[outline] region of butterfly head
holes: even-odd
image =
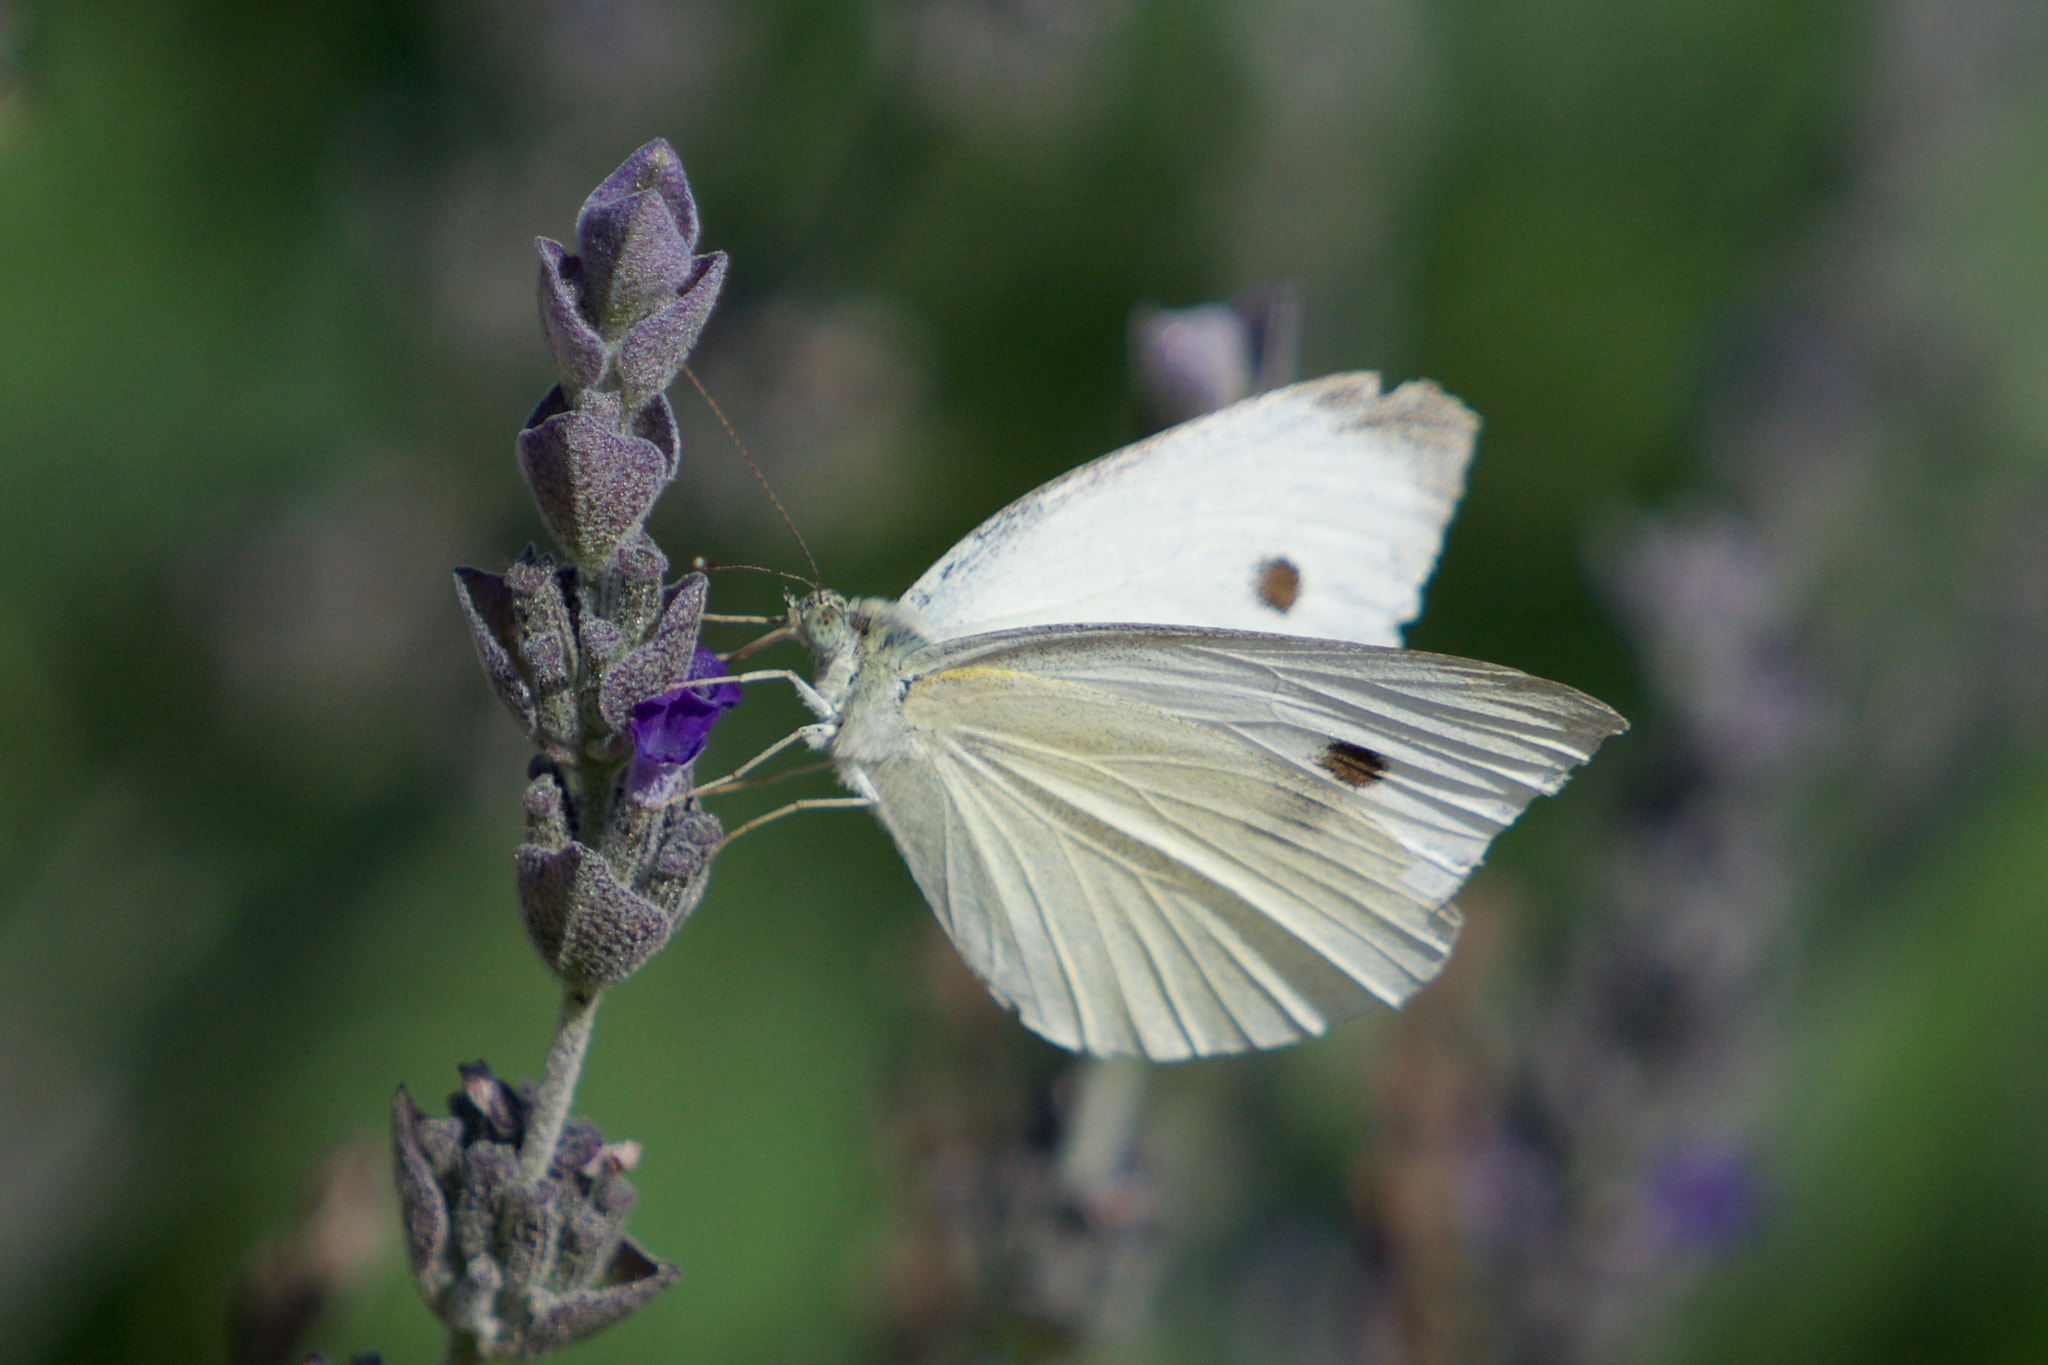
[[[790,628],[797,640],[809,648],[818,663],[817,684],[829,695],[834,688],[850,684],[854,671],[870,660],[891,667],[929,642],[911,615],[898,604],[879,598],[850,599],[829,590],[823,590],[789,602]]]
[[[876,608],[888,605],[866,599],[850,600],[830,590],[821,590],[801,599],[792,599],[789,604],[790,628],[796,639],[810,649],[816,663],[814,683],[820,695],[836,707],[847,697],[864,662],[872,651],[877,637]]]
[[[802,598],[787,598],[791,631],[817,658],[826,659],[852,652],[867,624],[864,618],[844,596],[830,590],[820,590]]]

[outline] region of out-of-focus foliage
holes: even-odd
[[[1475,896],[1474,1075],[1543,1019],[1577,943],[1602,930],[1615,811],[1656,809],[1651,753],[1681,694],[1595,587],[1608,544],[1641,508],[1740,517],[1781,568],[1787,631],[1840,708],[1807,785],[1768,809],[1773,839],[1800,855],[1779,943],[1800,946],[1724,1115],[1757,1143],[1755,1225],[1699,1254],[1664,1347],[1682,1361],[2015,1360],[2041,1353],[2048,1254],[2048,967],[2038,915],[2048,817],[2034,729],[2048,620],[2048,468],[2048,23],[2018,1],[1038,0],[482,0],[0,5],[0,718],[0,1361],[217,1360],[236,1278],[334,1148],[381,1123],[396,1083],[436,1097],[475,1056],[509,1076],[538,1070],[555,1001],[512,903],[521,749],[469,659],[448,566],[499,567],[542,530],[513,466],[512,435],[550,377],[533,310],[532,237],[564,236],[587,188],[651,136],[675,143],[731,278],[696,360],[842,590],[890,592],[1007,498],[1131,436],[1126,318],[1292,276],[1307,318],[1303,373],[1363,367],[1439,380],[1487,419],[1472,485],[1415,643],[1527,667],[1618,703],[1641,733],[1506,838]],[[926,911],[873,822],[829,814],[736,844],[666,956],[607,1002],[579,1108],[647,1146],[635,1234],[685,1270],[675,1291],[575,1359],[704,1361],[881,1359],[904,1307],[888,1263],[902,1192],[887,1136],[900,1075],[965,1016],[934,1005]],[[1434,1041],[1383,1017],[1280,1057],[1175,1068],[1154,1086],[1152,1126],[1173,1232],[1154,1328],[1111,1352],[1176,1361],[1379,1359],[1274,1335],[1344,1318],[1355,1209],[1436,1168],[1384,1159]],[[680,388],[685,472],[654,515],[669,552],[801,568],[800,558],[700,402]],[[314,1344],[413,1362],[440,1350],[395,1249],[339,1292]],[[780,735],[797,708],[761,691],[722,725],[706,773]],[[713,610],[772,608],[772,579],[720,574]],[[1010,1040],[1019,1078],[1051,1068],[1042,1048]]]

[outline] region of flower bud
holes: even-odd
[[[660,621],[646,644],[628,653],[606,673],[600,693],[600,712],[607,726],[623,731],[637,706],[689,678],[696,657],[698,634],[708,591],[708,582],[702,574],[691,574],[666,591]]]
[[[651,313],[686,284],[692,272],[698,229],[697,211],[679,158],[667,141],[658,139],[641,147],[593,191],[578,214],[576,237],[586,283],[584,298],[591,317],[606,331],[619,331]]]
[[[546,759],[536,758],[536,765],[548,765],[535,773],[522,799],[522,804],[526,819],[526,842],[550,850],[556,850],[566,846],[571,837],[565,796],[558,776]]]
[[[513,595],[502,577],[473,569],[459,568],[454,571],[459,602],[485,672],[495,694],[531,736],[538,724],[534,692],[521,674],[516,659],[518,648],[518,624]]]
[[[582,290],[584,284],[582,262],[553,240],[544,237],[535,240],[539,261],[539,302],[543,327],[565,390],[574,392],[595,387],[603,377],[607,348],[584,310]]]
[[[516,442],[520,466],[544,520],[571,557],[587,571],[600,571],[608,565],[621,544],[639,528],[674,469],[673,416],[654,415],[648,423],[668,436],[668,449],[642,436],[621,434],[608,421],[592,413],[568,410],[562,388],[556,388],[536,410]]]
[[[672,920],[678,925],[689,916],[708,889],[708,867],[724,836],[722,825],[713,814],[692,803],[678,803],[665,808],[665,822],[653,859],[642,875],[641,887],[648,898],[665,907]]]
[[[675,291],[675,298],[629,329],[620,344],[616,367],[622,384],[630,393],[651,394],[663,392],[673,380],[707,324],[726,275],[728,260],[723,251],[696,258],[692,270]]]
[[[578,637],[584,668],[579,690],[579,700],[586,722],[594,722],[597,715],[601,685],[609,669],[625,649],[627,637],[618,625],[599,614],[586,610],[578,618]],[[586,753],[594,757],[599,755],[614,756],[625,752],[617,734],[603,734],[602,728],[592,724],[600,732],[586,747]]]
[[[500,1260],[504,1281],[514,1283],[534,1283],[547,1271],[547,1258],[555,1248],[562,1212],[558,1182],[544,1179],[532,1187],[515,1185],[506,1194],[500,1233]]]
[[[604,859],[584,843],[576,842],[554,852],[523,844],[516,854],[518,887],[529,935],[542,957],[565,983],[584,990],[597,990],[628,978],[664,945],[673,925],[658,908],[622,885]]]
[[[531,1359],[552,1352],[627,1317],[679,1277],[676,1267],[647,1254],[624,1233],[634,1193],[622,1174],[631,1163],[604,1157],[634,1144],[606,1144],[600,1131],[583,1119],[569,1119],[548,1170],[532,1185],[516,1180],[516,1152],[525,1135],[526,1098],[505,1086],[480,1065],[464,1068],[464,1087],[450,1100],[457,1117],[428,1120],[401,1087],[392,1101],[393,1142],[408,1257],[416,1283],[432,1311],[453,1330],[472,1338],[484,1359]]]
[[[679,159],[668,143],[658,140],[641,148],[593,192],[578,215],[576,255],[550,239],[537,239],[539,312],[561,381],[530,417],[517,445],[521,467],[547,524],[580,567],[594,575],[608,568],[622,544],[636,533],[658,495],[677,470],[681,446],[664,393],[707,324],[728,266],[723,253],[695,256],[698,217]]]
[[[632,802],[622,793],[613,801],[613,819],[603,842],[610,859],[579,840],[555,847],[533,842],[521,844],[514,858],[522,912],[531,941],[557,976],[575,989],[594,990],[625,980],[657,953],[705,894],[710,860],[724,834],[716,817],[687,801],[654,808]]]
[[[558,1141],[554,1164],[564,1171],[581,1171],[586,1177],[594,1173],[584,1169],[607,1145],[601,1132],[596,1125],[586,1120],[572,1117],[566,1121]]]
[[[658,394],[643,403],[635,410],[632,431],[635,436],[654,445],[663,454],[665,461],[665,479],[673,479],[680,465],[680,434],[672,408],[665,396]]]
[[[603,1287],[572,1290],[554,1297],[546,1307],[535,1314],[526,1334],[526,1347],[532,1356],[555,1351],[622,1321],[680,1278],[680,1271],[673,1265],[648,1256],[632,1239],[621,1239],[615,1246],[595,1278]]]
[[[475,1141],[464,1149],[456,1200],[451,1211],[452,1242],[467,1263],[489,1258],[494,1248],[506,1190],[517,1176],[518,1150],[507,1142]]]
[[[667,202],[655,191],[642,191],[594,208],[586,208],[578,223],[578,242],[590,297],[598,321],[606,332],[616,334],[658,309],[687,282],[695,265],[690,243],[681,234]]]
[[[699,231],[697,209],[679,156],[666,139],[655,138],[635,151],[590,194],[578,214],[577,235],[585,250],[590,250],[593,218],[617,203],[643,191],[652,191],[664,201],[685,244],[694,250]]]
[[[430,1304],[439,1300],[453,1282],[454,1275],[444,1260],[449,1241],[450,1217],[446,1193],[455,1155],[451,1150],[433,1158],[423,1132],[431,1121],[424,1119],[404,1087],[399,1087],[393,1102],[395,1181],[400,1203],[403,1238],[416,1286]]]
[[[624,544],[619,553],[611,615],[628,639],[643,640],[664,607],[663,581],[669,561],[644,530]]]
[[[573,750],[581,734],[575,691],[579,662],[576,635],[560,573],[551,558],[529,549],[505,574],[517,628],[515,644],[517,658],[534,696],[538,739]]]

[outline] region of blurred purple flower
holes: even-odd
[[[632,711],[629,726],[636,758],[652,764],[678,766],[692,762],[706,746],[710,731],[723,711],[737,704],[743,692],[739,684],[729,682],[710,687],[679,686],[637,704]],[[726,675],[725,664],[716,654],[700,645],[696,650],[688,678],[692,682]]]
[[[1672,1241],[1687,1247],[1708,1251],[1725,1250],[1754,1232],[1759,1219],[1759,1190],[1755,1172],[1744,1152],[1730,1148],[1673,1152],[1655,1164],[1649,1175],[1649,1202]]]

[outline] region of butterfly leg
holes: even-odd
[[[712,687],[730,683],[743,684],[773,680],[789,681],[804,705],[822,720],[832,716],[835,708],[801,675],[787,669],[768,669],[696,679],[675,685],[679,687]]]
[[[698,795],[707,795],[734,784],[766,761],[795,744],[829,736],[833,728],[824,722],[799,728],[780,739],[724,776],[696,786],[693,791]]]
[[[720,656],[722,660],[730,664],[740,661],[753,654],[793,637],[793,633],[786,623],[732,651]],[[766,623],[774,618],[735,618],[731,620],[756,620]],[[713,619],[707,616],[706,620]]]
[[[799,800],[747,821],[724,836],[717,848],[722,849],[744,833],[802,810],[867,808],[873,805],[873,800],[865,795],[847,797],[811,798]]]

